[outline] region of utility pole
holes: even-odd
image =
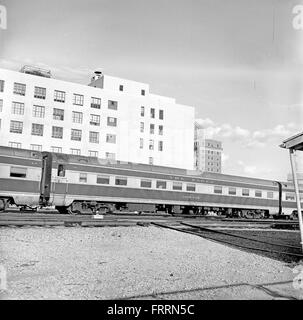
[[[302,253],[303,251],[303,223],[301,207],[301,201],[300,197],[299,186],[297,176],[297,170],[295,160],[295,153],[298,151],[303,151],[303,132],[301,133],[289,138],[283,142],[280,146],[281,147],[289,150],[291,167],[292,169],[292,173],[295,190],[296,198],[297,210],[298,214],[300,231],[301,239]]]

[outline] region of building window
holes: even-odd
[[[80,149],[75,149],[71,148],[70,151],[71,154],[74,155],[80,155],[81,153]]]
[[[117,118],[112,117],[108,117],[107,120],[107,125],[110,126],[116,127],[117,125]]]
[[[109,185],[110,183],[110,178],[109,176],[97,175],[97,184],[104,184]]]
[[[196,188],[195,184],[188,183],[186,186],[186,191],[188,191],[195,192]]]
[[[111,160],[115,160],[115,153],[106,152],[105,156],[106,154],[106,159]]]
[[[78,105],[83,106],[84,102],[84,97],[83,95],[75,94],[73,96],[73,103],[74,105]]]
[[[218,194],[222,194],[222,186],[214,186],[214,193]]]
[[[229,187],[228,192],[229,195],[236,195],[236,188],[234,187]]]
[[[262,191],[258,190],[255,190],[255,197],[262,197]]]
[[[72,129],[71,130],[71,140],[76,141],[81,141],[82,137],[82,130]]]
[[[140,132],[142,132],[143,134],[144,130],[144,122],[140,122]]]
[[[64,103],[65,101],[65,92],[56,90],[54,92],[54,100],[55,102],[59,102]]]
[[[24,115],[24,103],[17,102],[13,102],[12,105],[12,112],[13,114]]]
[[[27,170],[27,168],[21,167],[11,167],[10,170],[10,177],[25,178],[26,178]]]
[[[89,134],[89,142],[92,143],[99,143],[99,132],[94,132],[90,131]]]
[[[90,125],[99,126],[100,126],[100,117],[99,115],[91,114],[90,117]]]
[[[107,134],[106,138],[106,142],[109,143],[116,143],[116,135],[112,134]]]
[[[72,119],[73,123],[82,123],[83,119],[83,113],[81,112],[77,112],[73,111],[72,114]]]
[[[163,151],[163,141],[159,141],[158,144],[158,151]]]
[[[154,150],[154,140],[149,140],[149,150]]]
[[[115,185],[119,185],[126,186],[127,184],[127,178],[125,177],[116,177],[115,180]]]
[[[39,136],[43,136],[43,132],[44,126],[41,124],[37,124],[33,123],[32,125],[32,129],[31,134],[34,135]]]
[[[58,147],[52,146],[51,148],[51,152],[58,153],[62,153],[62,147]]]
[[[145,112],[145,107],[143,106],[141,106],[141,116],[143,116],[144,118]]]
[[[23,122],[17,121],[13,121],[13,119],[10,123],[10,131],[11,133],[15,133],[22,134],[23,128]]]
[[[116,101],[108,100],[108,109],[115,110],[117,110],[118,106],[118,102]]]
[[[119,85],[119,91],[123,91],[124,88],[123,85]]]
[[[55,120],[59,120],[63,121],[64,119],[64,111],[65,110],[61,109],[54,108],[53,111],[53,119]]]
[[[13,93],[19,95],[25,96],[26,90],[26,85],[24,84],[18,83],[14,83],[14,89]]]
[[[46,97],[46,88],[40,87],[35,87],[34,92],[34,98],[43,99],[47,98]]]
[[[142,138],[140,138],[140,149],[143,149],[144,145],[144,139]]]
[[[158,180],[156,182],[156,188],[159,189],[166,189],[166,183],[167,185],[166,181],[162,181]]]
[[[91,108],[93,108],[100,109],[101,107],[101,99],[99,98],[92,97],[91,100]]]
[[[249,196],[249,189],[242,189],[242,196]]]
[[[3,106],[3,99],[0,99],[0,112],[2,112]]]
[[[45,116],[45,108],[44,106],[40,106],[34,105],[33,108],[33,117],[44,118]]]
[[[159,135],[163,135],[163,125],[159,125]]]
[[[154,134],[154,128],[155,128],[154,124],[150,124],[150,134]]]
[[[13,142],[9,142],[9,147],[14,148],[21,149],[21,143]]]
[[[151,118],[155,118],[155,109],[153,108],[150,109],[150,114]]]
[[[149,165],[153,165],[153,157],[149,157]]]
[[[98,151],[89,151],[89,157],[96,157],[97,159],[98,155]]]
[[[164,119],[164,111],[163,110],[159,110],[159,119],[162,120]]]
[[[4,92],[4,87],[5,81],[4,80],[0,80],[0,92]]]
[[[141,179],[140,183],[140,187],[145,188],[151,188],[152,186],[152,181],[150,180],[145,179]]]
[[[177,190],[182,191],[182,182],[173,182],[173,190]]]
[[[32,144],[30,146],[31,150],[36,151],[42,151],[42,145]]]
[[[87,173],[80,173],[79,176],[79,182],[83,183],[87,183]]]
[[[141,95],[144,96],[145,96],[145,90],[142,89],[141,91]]]
[[[63,137],[63,127],[52,126],[52,138],[62,139]]]
[[[273,197],[273,192],[269,191],[267,193],[267,198],[272,199]]]

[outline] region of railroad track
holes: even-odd
[[[276,231],[266,232],[266,230],[260,231],[248,230],[236,231],[231,229],[227,231],[217,230],[211,227],[208,227],[182,222],[178,225],[170,225],[156,222],[152,222],[153,225],[164,228],[197,236],[226,245],[231,246],[246,251],[264,255],[271,258],[288,262],[297,262],[303,259],[302,249],[300,245],[299,233],[291,233],[282,239],[280,233],[282,232]],[[278,235],[273,235],[274,232]]]
[[[23,212],[11,211],[9,212],[2,212],[0,215],[0,227],[9,226],[97,226],[130,226],[138,224],[147,225],[153,222],[164,222],[173,225],[182,222],[196,222],[201,224],[205,227],[209,227],[219,229],[257,229],[255,228],[264,229],[271,228],[273,224],[278,225],[282,222],[275,222],[272,220],[246,220],[210,219],[213,217],[196,219],[194,216],[175,216],[159,214],[144,214],[140,215],[133,213],[119,213],[100,215],[95,216],[82,214],[76,215],[64,214],[60,214],[55,211],[41,212]],[[283,222],[283,226],[286,227],[292,226],[294,222],[287,223]]]

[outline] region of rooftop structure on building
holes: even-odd
[[[192,146],[194,138],[194,107],[178,104],[175,99],[154,94],[150,92],[150,88],[148,84],[105,75],[102,70],[98,69],[90,80],[88,85],[54,79],[49,70],[26,66],[19,72],[0,68],[0,145],[15,147],[26,149],[50,151],[113,159],[124,161],[188,169],[193,169],[194,153]]]

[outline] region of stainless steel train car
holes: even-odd
[[[168,213],[189,213],[204,214],[211,213],[249,218],[266,217],[273,215],[284,215],[290,218],[294,217],[296,213],[296,206],[293,186],[289,183],[221,174],[203,173],[181,169],[130,163],[88,157],[37,151],[0,147],[0,211],[12,204],[22,207],[36,208],[53,206],[61,213],[85,213],[108,212],[118,210],[127,211],[150,212],[164,211]]]

